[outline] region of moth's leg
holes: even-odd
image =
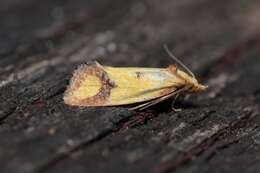
[[[151,103],[153,101],[148,101],[148,102],[135,106],[131,108],[128,109],[130,110],[136,110],[141,108]]]
[[[171,105],[171,109],[176,112],[179,112],[183,110],[179,108],[177,110],[174,106],[174,105],[176,102],[176,101],[180,94],[176,94],[176,96],[175,96],[173,101]]]
[[[170,94],[162,97],[160,97],[154,100],[150,101],[147,102],[136,106],[134,107],[128,109],[130,110],[138,110],[136,109],[142,110],[147,108],[164,100],[172,96],[171,94],[173,93]]]
[[[143,104],[139,105],[136,107],[134,107],[134,110],[139,109],[139,110],[143,110],[149,107],[159,103],[169,98],[174,96],[174,95],[178,94],[187,90],[187,88],[185,87],[183,88],[182,88],[169,94],[162,97],[159,97],[159,98]],[[132,108],[131,110],[133,110]]]
[[[149,104],[142,106],[144,107],[139,108],[139,110],[143,110],[149,107],[159,103],[175,95],[177,93],[174,92],[170,94],[159,98],[150,102],[147,103]]]
[[[157,100],[160,100],[164,97],[169,96],[169,94],[167,95],[166,95],[162,97],[160,97],[156,99],[149,101],[146,102],[139,105],[135,106],[131,108],[128,109],[130,110],[135,110],[139,109],[142,110],[150,106],[147,105],[151,104]],[[169,93],[172,94],[174,92],[175,92],[177,91],[173,91],[172,93]]]
[[[128,109],[130,110],[138,110],[136,109],[142,110],[147,108],[160,102],[172,96],[167,95],[166,96],[160,97],[154,100],[150,101],[147,102],[136,106],[131,108]]]

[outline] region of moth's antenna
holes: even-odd
[[[185,65],[176,57],[174,55],[169,49],[167,45],[165,43],[163,46],[168,55],[182,67],[194,78],[195,78],[195,76],[191,70]]]

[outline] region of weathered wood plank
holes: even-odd
[[[19,172],[23,173],[50,172],[114,172],[151,172],[155,173],[180,172],[259,172],[259,112],[259,108],[260,46],[259,26],[258,22],[260,3],[256,0],[249,1],[237,0],[226,1],[192,0],[165,1],[149,0],[123,2],[119,0],[94,2],[81,0],[61,2],[45,1],[17,1],[0,2],[0,16],[1,22],[0,39],[0,172]],[[206,83],[210,85],[209,91],[200,95],[189,96],[178,102],[176,106],[183,107],[183,112],[172,112],[167,101],[143,112],[128,111],[124,108],[72,108],[63,104],[62,95],[74,68],[80,63],[98,58],[103,64],[118,66],[145,66],[156,67],[165,66],[172,62],[162,48],[162,43],[167,43],[177,56],[182,60]]]

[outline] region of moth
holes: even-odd
[[[169,65],[167,68],[154,68],[132,67],[117,67],[103,66],[96,62],[93,63],[80,65],[74,72],[63,98],[65,103],[69,105],[76,106],[90,107],[111,106],[136,104],[138,105],[129,109],[137,109],[142,110],[161,102],[169,98],[173,97],[177,98],[181,94],[189,92],[199,92],[203,91],[208,87],[199,83],[192,72],[170,52],[168,48],[165,46],[167,52],[175,61],[181,65],[186,72],[178,68],[176,64]]]

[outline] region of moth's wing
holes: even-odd
[[[159,97],[155,99],[144,103],[134,107],[130,108],[130,110],[143,110],[154,105],[159,103],[170,98],[179,94],[186,91],[189,88],[185,87],[182,87],[184,88],[178,89],[176,90],[171,93],[170,93],[167,95],[160,97]]]
[[[71,80],[70,84],[64,97],[64,102],[71,105],[86,106],[104,106],[121,105],[142,102],[151,100],[166,95],[176,90],[183,82],[183,80],[179,78],[172,73],[166,69],[158,68],[123,68],[107,67],[103,67],[99,65],[84,65],[75,71]]]
[[[77,106],[79,106],[100,105],[102,100],[101,97],[99,98],[101,90],[107,91],[108,89],[107,88],[103,88],[103,79],[106,74],[102,66],[97,63],[88,63],[90,64],[85,64],[78,66],[78,67],[74,72],[66,91],[63,97],[64,102],[67,104]]]
[[[109,101],[106,105],[121,105],[142,102],[154,99],[168,94],[176,90],[177,86],[174,86],[175,82],[174,79],[174,75],[165,69],[159,68],[117,68],[105,67],[106,71],[112,80],[115,81],[116,87],[111,90]]]

